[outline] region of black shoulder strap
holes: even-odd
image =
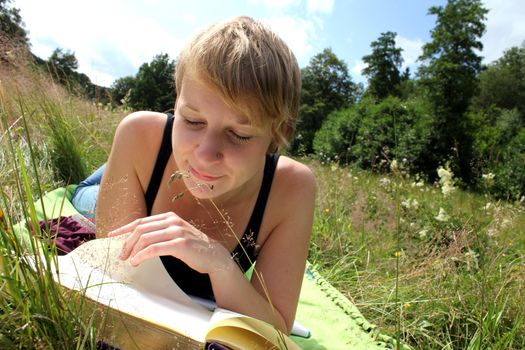
[[[151,215],[152,208],[159,189],[166,166],[172,153],[171,134],[174,118],[172,114],[168,113],[167,118],[166,126],[165,126],[161,143],[154,168],[145,194],[145,198],[147,211],[147,216]]]
[[[241,245],[237,246],[232,253],[242,270],[245,271],[251,266],[250,259],[252,263],[255,259],[255,243],[257,239],[271,188],[279,156],[279,154],[271,153],[273,154],[267,154],[266,159],[263,178],[260,190],[256,202],[255,206],[246,229],[240,240]]]

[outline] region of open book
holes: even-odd
[[[219,308],[210,310],[187,295],[174,283],[158,258],[149,260],[134,268],[126,261],[122,261],[117,258],[123,243],[124,237],[115,237],[88,241],[67,255],[57,257],[57,271],[53,271],[53,277],[62,286],[74,292],[87,307],[82,308],[86,319],[94,317],[101,338],[107,343],[123,349],[300,349],[293,341],[274,327],[262,321]]]

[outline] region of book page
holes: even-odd
[[[54,273],[60,284],[68,288],[81,291],[89,298],[118,310],[185,335],[200,342],[204,342],[205,333],[209,326],[212,313],[189,298],[173,281],[165,269],[159,258],[154,258],[146,261],[136,267],[131,266],[128,261],[121,261],[118,256],[126,237],[116,237],[91,240],[83,244],[69,254],[57,257],[59,274]]]
[[[217,308],[214,313],[211,320],[213,326],[209,331],[206,337],[208,342],[217,342],[229,346],[234,349],[242,349],[246,348],[253,349],[278,349],[299,350],[298,345],[291,340],[288,336],[278,330],[273,326],[263,321],[228,310]]]

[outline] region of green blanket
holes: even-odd
[[[394,339],[379,332],[376,326],[369,323],[362,315],[354,304],[336,289],[318,273],[314,266],[308,264],[304,275],[296,319],[311,332],[311,336],[307,338],[292,336],[292,339],[304,349],[326,349],[330,350],[347,349],[394,349]],[[36,211],[39,219],[43,219],[45,210],[45,215],[48,219],[60,216],[70,216],[78,213],[70,201],[76,185],[71,185],[65,188],[58,188],[46,194],[42,199],[35,202]],[[17,229],[18,234],[26,241],[28,232],[22,224]]]

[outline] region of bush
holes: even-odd
[[[396,97],[389,97],[378,103],[371,99],[364,99],[352,108],[332,113],[316,135],[314,141],[314,151],[323,159],[337,159],[342,163],[354,162],[364,169],[386,170],[393,159],[403,159],[409,170],[414,173],[421,171],[427,146],[431,131],[429,127],[432,118],[424,102],[417,100],[404,101]]]
[[[521,116],[517,109],[507,110],[492,106],[483,111],[471,112],[469,116],[474,123],[474,141],[473,145],[475,169],[479,187],[483,190],[487,190],[498,199],[507,199],[516,200],[525,194],[525,129],[521,120]],[[486,181],[490,173],[490,181]]]

